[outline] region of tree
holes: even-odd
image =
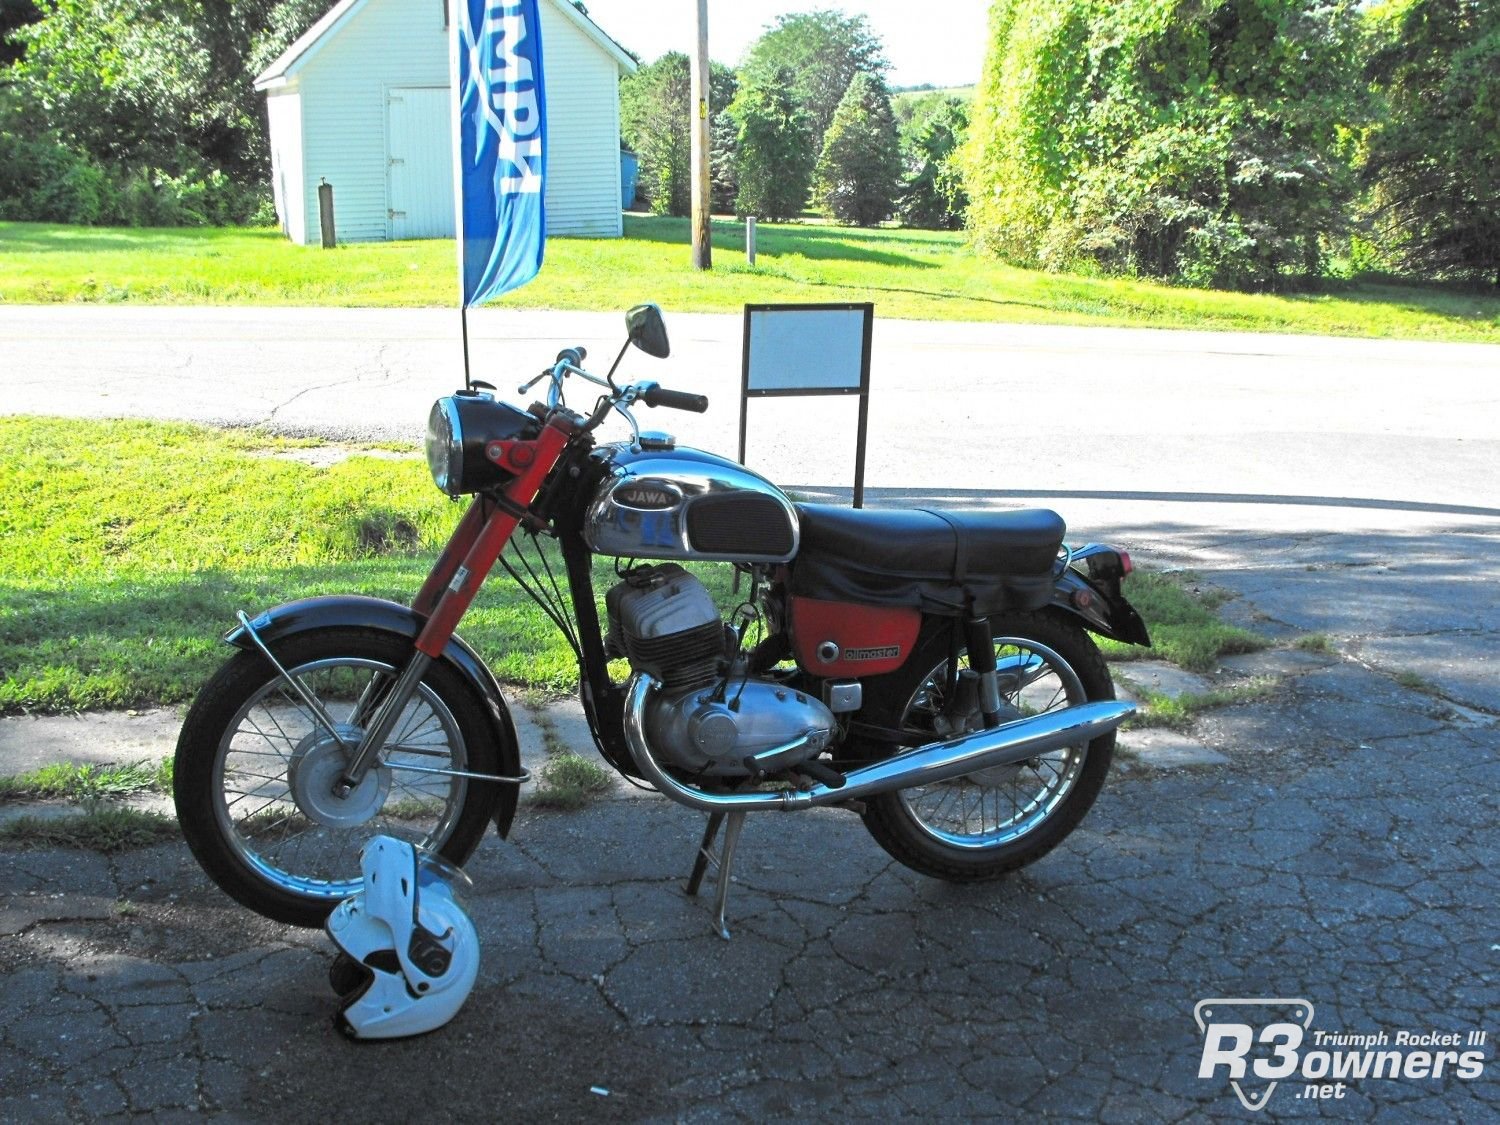
[[[738,192],[735,205],[736,213],[771,220],[795,218],[807,200],[814,160],[807,114],[800,108],[791,93],[791,72],[784,68],[767,76],[747,75],[729,111],[737,126],[736,147]]]
[[[874,226],[892,214],[900,184],[900,156],[897,132],[888,92],[881,78],[862,71],[854,76],[828,127],[815,172],[814,198],[840,223],[862,226]]]
[[[0,67],[4,67],[22,56],[23,48],[19,43],[12,40],[12,33],[40,19],[41,15],[32,0],[0,0]]]
[[[263,176],[268,158],[263,109],[246,66],[253,36],[270,15],[274,0],[40,0],[43,18],[18,33],[27,53],[12,69],[15,87],[38,112],[38,122],[103,161],[128,163],[178,161],[183,150],[236,176]]]
[[[670,52],[621,80],[621,119],[624,144],[640,158],[639,192],[654,214],[686,215],[690,206],[689,61],[681,52]]]
[[[622,141],[641,158],[640,190],[654,214],[687,215],[691,207],[691,145],[690,62],[686,55],[671,51],[621,81]],[[733,71],[719,64],[710,64],[711,127],[718,128],[738,86]],[[711,160],[711,171],[716,178],[724,175],[717,154]]]
[[[1429,278],[1485,278],[1500,287],[1500,4],[1490,0],[1416,0],[1396,10],[1390,23],[1379,28],[1379,44],[1367,71],[1386,101],[1385,117],[1370,133],[1363,170],[1387,249],[1404,269]]]
[[[743,81],[753,79],[764,85],[783,69],[789,72],[790,91],[794,100],[807,112],[814,155],[821,151],[824,135],[848,86],[858,72],[883,77],[889,65],[883,54],[883,44],[862,15],[850,17],[836,11],[822,10],[801,14],[780,16],[749,48],[740,70]]]
[[[154,159],[169,153],[199,130],[199,112],[209,80],[211,58],[191,4],[150,0],[43,0],[43,19],[19,32],[27,53],[12,69],[15,87],[41,124],[105,163],[126,163]]]
[[[906,129],[901,130],[902,155],[907,177],[898,202],[898,215],[907,226],[931,229],[958,229],[962,227],[968,203],[957,158],[968,128],[968,104],[958,97],[943,97],[912,116]]]
[[[972,223],[982,244],[1022,264],[1061,266],[1087,259],[1111,271],[1159,276],[1200,284],[1262,289],[1321,270],[1324,243],[1342,232],[1356,185],[1349,165],[1351,137],[1366,113],[1358,77],[1359,4],[1353,0],[1000,0],[991,11],[991,41],[964,160]]]
[[[251,37],[245,70],[252,77],[264,71],[319,19],[330,9],[329,0],[280,0],[269,8],[264,20]]]
[[[26,52],[10,69],[12,95],[26,113],[7,112],[0,124],[0,141],[10,157],[24,156],[35,175],[22,168],[3,178],[7,214],[38,219],[159,223],[241,220],[253,213],[262,197],[268,156],[262,109],[243,64],[253,33],[266,19],[272,0],[38,0],[42,18],[15,33]],[[41,174],[66,178],[67,190],[53,190]]]
[[[738,127],[726,104],[722,110],[713,113],[711,124],[711,177],[712,211],[719,213],[733,213],[738,192]]]

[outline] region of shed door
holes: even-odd
[[[448,88],[410,88],[391,88],[388,97],[388,170],[389,232],[392,239],[455,237],[456,230],[450,94]]]

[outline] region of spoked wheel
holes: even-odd
[[[176,752],[174,784],[178,816],[190,849],[209,875],[234,898],[267,918],[304,926],[320,926],[332,908],[363,885],[358,855],[364,842],[378,833],[405,839],[461,864],[478,844],[497,800],[497,785],[427,771],[498,772],[482,704],[460,676],[441,663],[432,666],[397,721],[379,762],[346,798],[333,794],[348,754],[411,654],[411,641],[388,633],[328,628],[299,635],[272,647],[279,661],[321,705],[337,730],[337,740],[258,651],[242,651],[231,658],[202,690],[185,721]]]
[[[896,859],[922,873],[959,882],[996,878],[1046,854],[1077,825],[1097,797],[1112,758],[1115,737],[1112,731],[1088,743],[1062,748],[1016,764],[994,767],[955,779],[880,795],[868,801],[865,822],[875,839]],[[1115,697],[1107,666],[1089,636],[1072,623],[1045,615],[1011,614],[991,618],[1005,721]],[[871,721],[910,732],[926,740],[950,738],[982,727],[974,681],[961,673],[955,685],[949,674],[945,636],[939,634],[883,685]]]

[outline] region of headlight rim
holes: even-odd
[[[461,416],[453,396],[445,396],[435,402],[429,417],[427,440],[427,457],[429,470],[437,487],[447,495],[454,497],[463,495],[463,440]],[[436,463],[434,445],[442,445],[443,470],[440,477]],[[435,428],[439,420],[446,426],[446,441],[442,441]]]

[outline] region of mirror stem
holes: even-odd
[[[628,337],[610,368],[606,378],[612,390],[617,389],[614,384],[613,379],[614,372],[618,367],[624,356],[631,345],[631,341]]]

